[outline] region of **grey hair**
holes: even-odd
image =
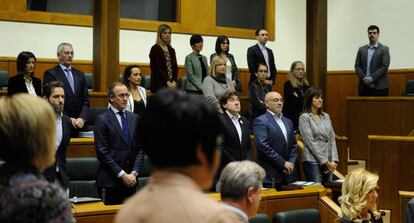
[[[60,53],[62,51],[64,46],[70,46],[72,48],[74,47],[69,43],[60,43],[57,48],[57,53]]]
[[[238,161],[229,163],[223,170],[220,176],[219,182],[220,186],[221,198],[224,199],[241,200],[246,194],[248,189],[252,186],[255,190],[259,190],[262,186],[263,181],[265,177],[265,173],[264,169],[254,162],[246,160],[242,161]]]

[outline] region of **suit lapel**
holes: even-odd
[[[130,142],[127,144],[130,144],[132,140],[134,140],[135,124],[134,119],[133,121],[132,113],[131,113],[127,111],[125,111],[125,114],[127,119],[129,131],[130,138]]]
[[[372,65],[375,60],[376,56],[377,58],[379,53],[380,53],[382,46],[379,42],[378,45],[373,54],[373,55],[371,59],[370,65],[371,69],[373,67]]]
[[[223,114],[227,123],[227,126],[229,126],[231,131],[233,135],[237,140],[236,141],[240,144],[239,136],[236,128],[233,122],[226,112],[223,113]]]
[[[266,62],[266,61],[262,52],[258,44],[256,44],[256,49],[258,53],[258,55],[260,55],[262,61]]]
[[[310,116],[310,118],[314,123],[320,130],[322,134],[322,135],[327,141],[329,138],[325,130],[321,126],[322,122],[325,126],[326,122],[325,124],[325,120],[324,116],[321,116],[321,122],[319,125],[313,117],[311,113]]]
[[[122,131],[122,129],[114,112],[110,109],[109,110],[111,111],[109,111],[110,120],[113,126],[116,131],[121,137],[124,143],[129,144],[125,138],[124,137]]]
[[[60,66],[61,65],[57,65],[57,69],[56,70],[60,80],[64,80],[63,81],[64,86],[68,86],[68,88],[65,88],[69,90],[64,92],[66,93],[70,93],[73,96],[75,96],[73,91],[72,91],[68,80],[65,74],[65,73]],[[74,77],[73,73],[72,74]]]
[[[282,139],[284,139],[283,141],[285,144],[285,146],[282,148],[286,148],[286,144],[286,140],[284,136],[283,132],[273,116],[268,112],[266,112],[267,115],[271,123],[274,127],[277,132]],[[282,120],[283,122],[283,119]]]

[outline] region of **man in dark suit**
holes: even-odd
[[[83,128],[83,127],[88,115],[89,106],[88,91],[84,73],[83,72],[71,67],[72,62],[74,53],[72,45],[68,43],[61,43],[58,47],[57,52],[57,56],[59,60],[59,64],[56,66],[44,72],[43,83],[45,85],[51,81],[56,80],[62,82],[64,86],[65,100],[64,113],[70,117],[73,125],[75,128],[79,129]]]
[[[255,32],[258,42],[257,44],[248,48],[247,55],[248,67],[251,74],[249,81],[249,86],[257,78],[256,76],[257,66],[261,63],[266,64],[268,68],[268,72],[266,76],[266,85],[269,85],[270,89],[268,90],[270,91],[276,80],[276,69],[274,55],[272,50],[265,46],[268,39],[268,32],[264,29],[259,29]]]
[[[69,178],[67,166],[66,161],[66,156],[67,146],[69,145],[71,132],[73,129],[70,118],[62,113],[64,108],[65,100],[64,88],[62,83],[58,81],[51,81],[45,85],[43,90],[44,96],[43,96],[53,107],[56,113],[56,139],[55,143],[56,153],[56,162],[50,167],[45,170],[44,173],[45,176],[48,181],[53,182],[57,181],[64,189],[68,189],[69,185]]]
[[[359,96],[388,96],[389,90],[388,75],[388,70],[390,62],[390,56],[388,47],[378,42],[380,32],[379,27],[375,25],[370,25],[368,29],[369,44],[360,47],[357,53],[355,64],[355,70],[358,76],[359,80]]]
[[[297,145],[294,133],[294,129],[292,121],[282,116],[283,102],[283,98],[278,92],[268,92],[265,97],[265,102],[267,109],[266,113],[256,118],[254,122],[253,128],[258,156],[257,161],[266,171],[266,176],[264,182],[264,187],[273,187],[280,189],[282,185],[291,183],[297,180],[297,172],[294,165],[297,158]]]
[[[136,189],[138,175],[142,171],[144,156],[143,150],[134,138],[136,131],[136,127],[138,120],[138,116],[126,110],[129,94],[127,87],[123,83],[115,82],[110,85],[108,92],[108,96],[110,104],[110,108],[97,117],[95,124],[95,132],[94,132],[97,157],[100,163],[97,173],[96,185],[98,188],[98,192],[105,204],[120,204],[128,197],[135,193]]]
[[[224,112],[220,114],[220,117],[224,127],[222,142],[220,146],[222,152],[221,167],[220,169],[224,168],[227,164],[233,161],[239,161],[248,159],[251,160],[251,148],[249,127],[247,119],[239,114],[241,108],[240,104],[240,100],[236,91],[231,92],[226,92],[220,100],[220,106]],[[217,174],[220,175],[220,170]]]

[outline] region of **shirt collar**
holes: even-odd
[[[63,115],[63,113],[61,111],[58,115],[57,120],[61,120]]]
[[[270,110],[268,108],[267,111],[268,112],[274,117],[277,119],[281,119],[283,117],[283,113],[280,114],[280,117],[276,116],[276,114]]]
[[[232,120],[236,120],[240,118],[240,116],[238,113],[237,116],[234,116],[227,110],[225,111],[230,118]]]
[[[265,45],[264,45],[259,42],[258,41],[258,45],[261,50],[262,50],[266,49]]]
[[[240,216],[241,218],[247,222],[248,220],[248,216],[240,209],[234,206],[224,203],[223,204],[224,208],[225,208]]]
[[[66,69],[72,70],[71,66],[68,67],[64,65],[61,63],[59,63],[59,65],[64,72]]]
[[[376,49],[378,46],[379,42],[376,42],[374,45],[368,44],[368,48],[371,48],[372,47]]]
[[[124,111],[120,111],[111,105],[110,104],[110,109],[116,114],[120,113],[118,112],[122,112]]]

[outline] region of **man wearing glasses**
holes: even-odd
[[[134,138],[136,131],[138,116],[126,110],[129,95],[127,87],[123,84],[119,82],[115,82],[110,85],[108,92],[108,97],[110,105],[109,109],[97,117],[95,124],[95,130],[94,134],[96,151],[97,157],[100,163],[97,173],[96,185],[101,198],[106,205],[121,204],[127,198],[136,192],[137,178],[141,172],[143,167],[144,154],[141,146],[137,144]]]
[[[257,150],[257,163],[264,168],[266,172],[266,176],[263,183],[263,187],[273,187],[280,189],[282,185],[285,185],[293,182],[297,180],[297,172],[294,164],[296,163],[297,155],[297,145],[294,134],[294,129],[292,121],[282,116],[283,102],[283,97],[278,93],[273,91],[265,94],[265,104],[267,109],[266,113],[256,118],[253,125],[253,129],[255,137],[255,141]]]
[[[357,53],[357,56],[355,62],[355,70],[358,76],[359,80],[359,96],[388,96],[389,90],[389,86],[388,79],[387,75],[390,62],[390,56],[388,47],[378,42],[380,32],[379,27],[375,25],[368,26],[368,32],[369,44],[360,47]]]

